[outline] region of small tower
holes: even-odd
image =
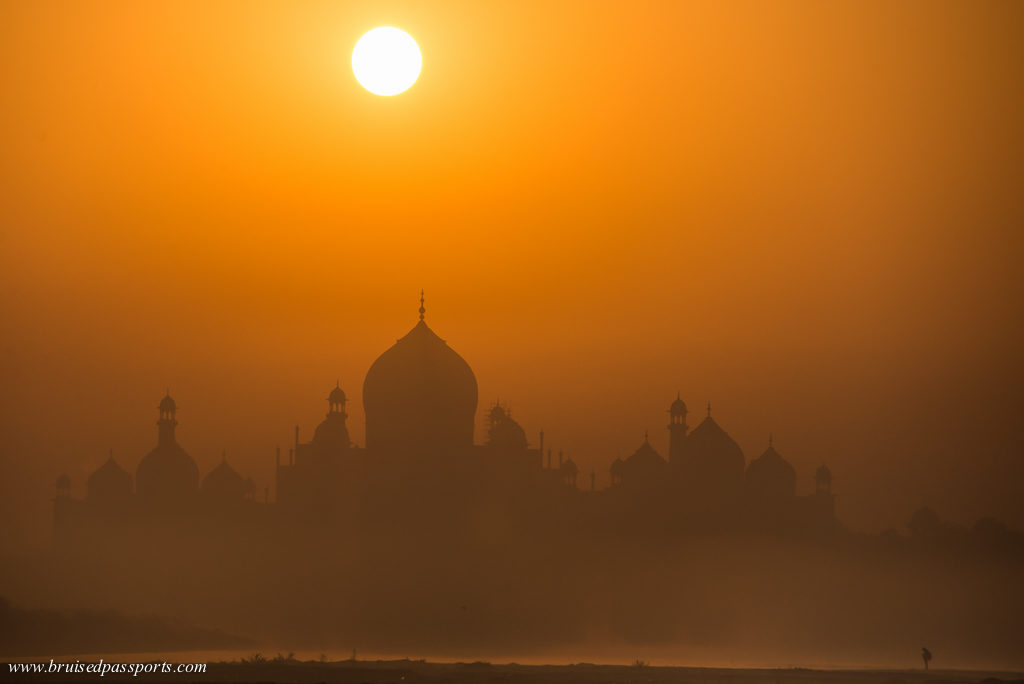
[[[345,393],[340,387],[340,380],[331,391],[328,398],[329,406],[329,411],[328,415],[335,414],[339,414],[343,418],[347,418],[347,414],[345,408],[347,400]]]
[[[686,422],[687,410],[686,404],[682,401],[679,392],[677,398],[672,403],[669,410],[670,418],[670,423],[668,427],[670,433],[669,464],[677,467],[682,464],[684,457],[685,441],[689,427]]]
[[[56,478],[56,497],[59,499],[67,499],[70,497],[71,483],[70,477],[66,474],[62,474]]]
[[[336,457],[347,451],[351,444],[346,422],[347,418],[346,405],[347,398],[339,383],[330,392],[327,398],[329,409],[325,419],[315,428],[312,441],[312,452],[319,457]],[[298,444],[298,434],[296,434],[296,450],[298,454],[303,447]]]
[[[815,474],[816,494],[831,496],[831,491],[832,476],[830,470],[826,465],[822,465],[817,470]]]
[[[158,427],[158,445],[176,444],[175,429],[177,425],[176,417],[176,403],[170,395],[168,390],[164,397],[160,402],[158,406],[159,418],[157,423]]]
[[[578,467],[573,460],[570,458],[560,463],[559,470],[563,484],[575,489],[577,488]]]

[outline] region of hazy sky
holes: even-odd
[[[68,471],[77,495],[110,448],[130,471],[155,442],[156,404],[167,386],[179,403],[180,440],[206,473],[226,448],[230,462],[270,486],[274,446],[288,444],[296,421],[309,438],[336,380],[349,392],[352,438],[362,444],[361,384],[370,362],[415,323],[419,288],[427,289],[427,320],[476,370],[483,408],[500,396],[534,441],[539,430],[605,484],[610,461],[637,448],[647,428],[664,456],[668,405],[679,390],[699,422],[705,401],[751,459],[765,448],[768,435],[797,469],[802,493],[823,461],[833,469],[840,517],[855,529],[898,527],[923,503],[961,524],[990,513],[1024,527],[1022,263],[1024,204],[1024,5],[1015,2],[515,3],[1,3],[0,8],[0,276],[3,324],[0,541],[20,543],[48,529],[53,479]],[[413,89],[393,99],[363,91],[349,69],[350,50],[363,32],[378,25],[398,25],[420,42],[423,72]]]

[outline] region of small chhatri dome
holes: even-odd
[[[687,413],[687,408],[685,402],[681,398],[680,393],[677,393],[677,397],[670,406],[670,413],[673,415],[679,415]]]
[[[488,428],[486,445],[493,448],[514,451],[521,451],[527,449],[528,445],[525,430],[511,416],[510,412],[496,402],[488,413]]]
[[[176,412],[176,403],[170,395],[169,396],[169,389],[162,399],[158,407],[159,411],[164,412]]]
[[[340,388],[340,384],[332,389],[328,397],[329,404],[341,404],[347,402],[345,392]]]

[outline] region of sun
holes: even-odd
[[[365,89],[374,94],[382,96],[392,96],[402,93],[415,83],[420,73],[422,65],[422,57],[416,41],[407,33],[395,27],[386,26],[372,29],[363,35],[355,45],[352,55],[352,69],[357,80]]]

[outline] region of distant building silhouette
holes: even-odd
[[[796,471],[775,448],[771,437],[766,451],[748,464],[740,447],[712,417],[710,403],[705,418],[691,431],[687,423],[688,409],[679,392],[669,406],[669,448],[667,460],[651,445],[648,435],[628,458],[611,461],[611,487],[598,491],[593,472],[588,490],[578,488],[579,466],[560,449],[556,465],[549,447],[545,463],[543,430],[535,448],[507,406],[496,401],[486,412],[483,444],[473,442],[479,388],[471,366],[427,325],[421,292],[418,323],[371,364],[362,387],[366,426],[366,447],[352,444],[348,430],[347,395],[337,382],[327,395],[328,411],[308,442],[302,442],[298,425],[286,459],[276,450],[274,500],[257,501],[255,484],[230,465],[226,456],[200,482],[197,464],[176,441],[177,405],[168,392],[158,404],[158,444],[139,462],[134,480],[111,456],[89,476],[85,500],[74,500],[67,475],[57,478],[54,508],[56,529],[65,536],[83,528],[83,521],[160,516],[165,519],[196,514],[226,518],[252,517],[266,507],[283,520],[305,520],[307,524],[360,526],[385,520],[429,524],[431,516],[451,515],[450,522],[464,520],[474,507],[501,504],[515,507],[524,521],[556,512],[563,516],[586,510],[584,518],[634,533],[660,525],[667,531],[828,532],[836,527],[831,472],[823,464],[815,474],[815,493],[798,497]]]

